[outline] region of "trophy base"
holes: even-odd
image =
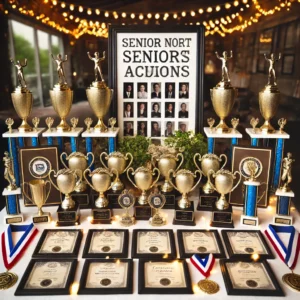
[[[275,224],[286,225],[292,225],[293,223],[293,217],[291,216],[280,215],[276,214],[273,219],[273,223]]]
[[[243,215],[241,216],[241,220],[240,224],[244,226],[257,227],[259,223],[258,218],[259,217],[254,217]]]
[[[166,225],[167,222],[166,219],[159,215],[155,215],[149,219],[149,224],[152,226],[157,227]]]
[[[122,191],[118,191],[108,190],[110,191],[106,193],[106,196],[113,209],[121,209],[121,207],[118,202],[118,199],[119,197],[122,193]]]
[[[81,210],[82,209],[89,209],[91,208],[90,195],[90,187],[88,186],[86,190],[83,192],[72,192],[71,195],[72,199],[79,204]]]
[[[10,224],[21,223],[25,220],[24,219],[22,214],[18,214],[14,215],[6,215],[4,218],[4,224],[8,225]]]
[[[200,193],[199,197],[199,201],[197,207],[197,211],[212,211],[213,204],[218,198],[218,194],[215,192],[210,194]]]
[[[134,208],[134,215],[136,220],[149,220],[152,216],[152,208],[148,205],[150,204],[142,205],[141,205],[137,203],[135,207]]]
[[[80,213],[79,204],[77,203],[74,204],[76,205],[72,208],[68,209],[63,209],[60,205],[57,211],[58,219],[57,223],[56,221],[56,226],[72,226],[79,225],[80,223]]]
[[[187,208],[180,208],[178,205],[178,203],[176,203],[175,208],[175,213],[173,221],[173,225],[196,226],[195,220],[194,209],[194,202],[191,202],[191,205]]]
[[[175,209],[176,198],[180,197],[181,195],[178,191],[174,190],[169,192],[163,192],[161,189],[161,194],[163,194],[165,196],[166,200],[165,205],[161,208],[164,209]]]
[[[26,120],[23,120],[21,126],[18,127],[18,131],[21,133],[24,133],[33,131],[33,128],[28,124]]]
[[[51,214],[49,213],[43,213],[45,214],[41,215],[32,216],[32,221],[34,224],[41,223],[47,223],[51,222]]]
[[[61,120],[60,124],[56,127],[58,133],[59,132],[68,132],[72,129],[71,128],[68,124],[65,119],[61,119]]]
[[[219,210],[216,206],[216,200],[213,204],[212,211],[212,217],[210,225],[212,227],[219,227],[230,228],[234,228],[234,226],[232,216],[232,208],[230,204],[227,209],[223,210]]]
[[[94,132],[98,132],[98,133],[102,132],[106,132],[108,131],[108,127],[104,124],[103,120],[99,118],[98,121],[98,122],[94,128]]]
[[[135,224],[135,218],[132,216],[124,214],[124,215],[121,216],[119,223],[122,226],[127,227],[131,226]]]
[[[268,120],[265,120],[265,122],[260,128],[261,133],[264,134],[272,134],[276,132],[276,131],[273,126],[272,126]]]
[[[111,224],[112,218],[113,213],[110,205],[106,206],[108,207],[102,208],[98,208],[94,206],[92,209],[92,215],[91,224]]]

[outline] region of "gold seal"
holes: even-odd
[[[219,290],[219,285],[215,282],[211,280],[205,279],[204,280],[200,280],[198,283],[199,288],[205,293],[210,294],[214,294],[218,292]]]
[[[13,286],[14,286],[18,279],[18,276],[14,273],[10,272],[6,271],[8,272],[0,273],[0,290],[4,290],[8,289]]]
[[[289,286],[292,290],[300,292],[300,275],[298,274],[293,273],[290,273],[283,275],[282,279],[285,284]]]

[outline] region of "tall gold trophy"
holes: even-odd
[[[63,60],[61,54],[58,54],[56,58],[52,53],[51,55],[52,59],[57,65],[57,69],[59,81],[53,88],[53,90],[50,90],[50,96],[54,110],[59,115],[61,119],[60,123],[57,127],[57,132],[66,132],[71,130],[70,125],[66,122],[66,118],[70,112],[73,100],[73,91],[69,87],[66,81],[64,72],[63,65],[67,60],[67,54]]]
[[[110,106],[113,94],[113,90],[108,87],[107,86],[103,78],[101,67],[101,63],[105,58],[105,50],[103,53],[103,57],[99,57],[99,52],[95,52],[94,57],[87,53],[90,60],[94,61],[95,80],[90,87],[86,89],[87,98],[91,107],[98,119],[98,122],[94,128],[94,132],[105,132],[108,130],[107,126],[103,123],[103,118],[107,113]]]
[[[14,65],[16,67],[17,71],[18,82],[19,84],[13,93],[11,93],[12,99],[13,104],[17,114],[22,119],[22,123],[20,127],[18,128],[19,132],[23,132],[21,133],[32,131],[32,127],[27,123],[27,119],[29,116],[31,112],[33,103],[33,97],[31,92],[27,89],[27,85],[25,79],[24,80],[23,68],[27,66],[27,60],[26,58],[23,64],[19,60],[15,63],[14,60],[10,60]]]

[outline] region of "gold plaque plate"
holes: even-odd
[[[9,271],[2,273],[0,273],[0,290],[4,290],[8,289],[13,286],[17,282],[18,278],[18,277],[15,273],[7,272]]]
[[[215,282],[211,280],[205,279],[204,280],[200,280],[198,283],[199,288],[204,292],[208,294],[214,294],[218,292],[219,290],[219,285]]]
[[[288,274],[283,275],[282,279],[285,284],[289,286],[292,290],[299,292],[300,292],[300,275],[292,273],[288,273]]]

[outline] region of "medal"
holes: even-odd
[[[18,276],[14,273],[7,271],[6,272],[0,273],[0,290],[4,290],[8,289],[14,285],[17,281],[18,280]]]
[[[282,279],[285,284],[289,286],[292,290],[299,292],[300,292],[300,275],[292,273],[288,273],[288,274],[283,275]]]
[[[200,280],[198,283],[199,288],[204,292],[208,294],[214,294],[218,292],[219,290],[219,285],[215,282],[211,280],[207,279],[203,279],[205,280]]]

